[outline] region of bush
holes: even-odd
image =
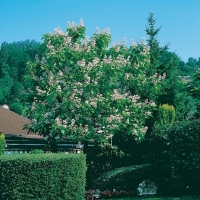
[[[44,152],[44,151],[39,149],[35,149],[29,152],[31,154],[43,154]]]
[[[11,110],[16,113],[20,115],[22,115],[22,105],[19,103],[13,103],[9,105],[10,109]]]
[[[166,184],[161,184],[162,186],[161,192],[165,193],[178,194],[198,194],[200,191],[200,134],[199,132],[200,128],[200,120],[189,120],[187,121],[177,122],[172,125],[160,126],[156,127],[153,133],[149,139],[151,153],[149,157],[152,164],[155,168],[154,170],[160,173],[157,177],[162,177],[159,182],[163,182]]]
[[[86,175],[87,179],[87,189],[91,188],[91,184],[92,185],[94,180],[97,178],[103,173],[107,171],[109,171],[117,167],[121,167],[121,163],[123,155],[123,152],[120,151],[116,148],[112,148],[109,146],[105,146],[96,145],[89,147],[87,153],[87,159],[86,157],[87,163],[87,171]]]
[[[175,110],[173,105],[163,104],[164,105],[160,105],[159,108],[158,112],[159,114],[159,122],[161,125],[173,123],[175,120]]]
[[[143,180],[152,179],[151,173],[149,173],[151,169],[151,166],[147,164],[143,165],[136,165],[125,167],[117,168],[108,172],[104,173],[97,179],[96,180],[93,186],[94,189],[107,190],[113,191],[113,189],[117,190],[118,191],[122,190],[127,192],[132,191],[136,194],[136,190],[138,186]]]
[[[24,199],[51,200],[78,200],[84,199],[83,195],[85,191],[85,182],[86,166],[85,155],[81,154],[70,154],[66,155],[64,153],[60,154],[33,154],[11,155],[7,156],[5,155],[1,156],[0,163],[0,199],[5,200],[20,200]]]
[[[4,134],[0,133],[0,155],[3,155],[5,151],[5,138]]]

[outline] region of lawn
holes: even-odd
[[[200,200],[200,196],[196,197],[198,196],[186,196],[182,197],[143,197],[127,198],[121,198],[109,199],[112,200]]]

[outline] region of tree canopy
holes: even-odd
[[[50,142],[65,138],[72,138],[81,141],[87,140],[92,141],[104,142],[117,131],[122,130],[126,130],[126,134],[130,135],[134,135],[136,140],[141,141],[144,137],[147,130],[145,126],[145,119],[151,116],[151,112],[155,104],[151,99],[144,99],[139,96],[147,91],[150,93],[158,93],[161,81],[165,78],[165,74],[161,75],[157,73],[152,75],[150,65],[150,57],[149,48],[143,40],[139,45],[133,41],[129,48],[126,45],[126,40],[121,44],[115,44],[109,49],[109,44],[111,40],[109,29],[97,30],[90,39],[85,34],[85,27],[82,20],[78,26],[73,22],[68,25],[66,33],[59,28],[56,28],[53,34],[48,33],[43,36],[46,47],[46,55],[41,59],[36,59],[35,62],[28,62],[28,68],[31,75],[26,79],[32,83],[26,92],[27,114],[32,123],[26,127],[29,131],[36,132],[48,138]]]

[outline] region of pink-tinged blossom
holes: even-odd
[[[134,40],[133,38],[130,45],[132,47],[136,47],[137,45],[137,44]]]
[[[80,23],[79,24],[80,26],[84,26],[84,23],[83,19],[80,19]]]
[[[54,30],[54,35],[57,36],[61,35],[65,35],[61,29],[60,28],[60,27],[56,28]]]
[[[38,95],[42,95],[46,93],[46,91],[42,90],[37,86],[35,88],[37,92]]]
[[[100,31],[99,27],[96,27],[96,34],[99,34],[100,32]]]
[[[146,125],[144,128],[143,126],[140,130],[141,133],[146,134],[146,133],[148,129],[148,127]]]
[[[127,40],[124,36],[123,41],[123,45],[126,46]]]
[[[97,103],[93,101],[89,103],[91,104],[90,105],[95,108],[97,108]]]
[[[129,98],[130,98],[132,103],[136,103],[140,98],[140,96],[138,95],[132,95],[134,96],[129,96]]]
[[[113,90],[112,98],[113,100],[124,99],[128,96],[128,93],[120,94],[119,94],[117,89]]]
[[[82,67],[85,67],[85,63],[86,65],[85,60],[85,59],[78,61],[77,64]]]

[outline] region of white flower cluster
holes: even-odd
[[[102,31],[100,31],[99,27],[96,27],[96,34],[110,34],[110,28],[109,27],[107,28],[102,29]]]
[[[111,55],[108,57],[105,55],[103,59],[102,58],[103,63],[110,64],[111,64],[113,60]]]
[[[155,107],[156,105],[154,101],[149,101],[147,98],[144,103],[147,105],[152,106],[150,107]]]
[[[129,58],[130,60],[130,56],[129,55],[127,59],[122,55],[119,54],[117,57],[117,59],[115,61],[119,66],[124,65],[129,65],[130,63]]]
[[[80,23],[79,24],[80,26],[84,26],[84,23],[83,19],[80,19]]]
[[[73,20],[70,24],[69,20],[67,23],[68,28],[76,29],[76,25],[77,26]]]
[[[91,45],[93,48],[96,44],[96,39],[94,38],[92,38]]]
[[[129,109],[127,108],[126,108],[121,112],[124,114],[129,116],[131,113]]]
[[[146,118],[147,117],[151,115],[151,112],[150,111],[146,111],[144,114]]]
[[[127,80],[132,77],[132,74],[128,73],[125,73],[125,79],[127,79]]]
[[[102,102],[103,100],[103,95],[101,94],[99,94],[95,97],[93,97],[89,99],[90,101],[90,106],[95,107],[93,108],[97,108],[97,102]],[[85,102],[88,103],[88,101]]]
[[[92,107],[97,108],[97,102],[93,101],[91,101],[90,104]]]
[[[76,51],[81,51],[82,50],[80,45],[78,43],[74,43],[74,45],[72,47],[73,50]]]
[[[158,73],[156,73],[151,77],[149,78],[151,78],[153,83],[155,84],[159,82],[160,82],[166,78],[166,73],[163,73],[163,75],[158,75]]]
[[[89,74],[85,74],[86,81],[85,82],[86,84],[90,84],[90,78],[91,80],[90,76],[87,75]]]
[[[58,74],[56,75],[58,76],[54,76],[54,75],[51,71],[42,75],[45,77],[47,77],[48,82],[49,86],[54,86],[52,85],[58,84],[63,81],[61,81],[61,80],[63,76],[63,72],[59,70]]]
[[[85,59],[83,59],[79,61],[78,60],[77,65],[78,65],[82,67],[86,66],[85,65]]]
[[[140,53],[140,55],[148,55],[149,53],[150,47],[145,45],[144,44],[143,49]]]
[[[36,107],[37,103],[36,105],[37,101],[35,97],[34,100],[32,104],[31,109],[32,111],[36,109]]]
[[[98,65],[99,63],[100,65],[100,61],[99,58],[95,57],[92,61],[93,62],[89,62],[86,67],[87,70],[91,70],[93,67]]]
[[[50,71],[47,76],[48,78],[48,83],[51,87],[52,86],[56,84],[59,84],[59,80],[57,79],[54,80],[54,76],[52,72]],[[58,72],[58,74],[59,74],[59,73]]]
[[[58,116],[55,120],[55,122],[57,126],[61,126],[62,125],[62,121]]]
[[[59,69],[58,76],[61,77],[63,76],[63,72],[60,70]]]
[[[142,134],[146,134],[146,133],[148,129],[148,127],[146,126],[141,128],[140,127],[140,131]]]
[[[70,97],[69,95],[69,99],[72,101],[76,108],[80,108],[81,106],[81,98],[80,98],[74,95],[77,95],[74,93],[72,93]]]
[[[127,99],[125,98],[129,95],[127,94],[129,93],[119,94],[117,89],[114,89],[113,92],[112,96],[112,100],[125,99]]]
[[[123,46],[127,47],[126,46],[127,40],[124,36],[123,40],[123,44],[122,42]]]
[[[130,98],[132,103],[136,103],[140,98],[140,96],[138,95],[132,95],[134,96],[129,96],[129,98]]]
[[[82,95],[83,93],[83,88],[76,89],[78,88],[74,86],[73,90],[73,94],[76,95],[77,94]]]
[[[117,53],[120,51],[121,45],[120,41],[117,42],[119,43],[115,43],[113,42],[112,46]]]
[[[137,45],[137,44],[134,40],[133,38],[130,45],[132,47],[136,47]]]
[[[106,118],[107,122],[112,123],[113,121],[117,121],[119,124],[123,118],[123,116],[119,114],[114,114],[116,115],[109,115],[111,116],[107,117],[107,120]]]
[[[146,44],[145,38],[142,38],[141,44],[145,46]]]
[[[68,123],[66,119],[64,120],[63,120],[58,117],[55,119],[55,122],[57,126],[61,126],[65,128],[67,128],[67,125]]]
[[[64,46],[68,46],[71,42],[71,39],[73,39],[69,36],[68,36],[67,32],[64,38]]]
[[[54,30],[54,36],[56,37],[61,36],[65,36],[67,34],[63,32],[60,28],[60,27],[56,28]]]
[[[51,41],[48,41],[47,46],[48,50],[49,48],[50,54],[51,55],[55,55],[56,53],[54,46],[51,44]]]
[[[60,85],[58,85],[56,89],[56,92],[61,93],[62,91],[62,89]]]
[[[40,96],[46,93],[46,91],[42,90],[37,86],[35,88],[37,92],[38,95]]]

